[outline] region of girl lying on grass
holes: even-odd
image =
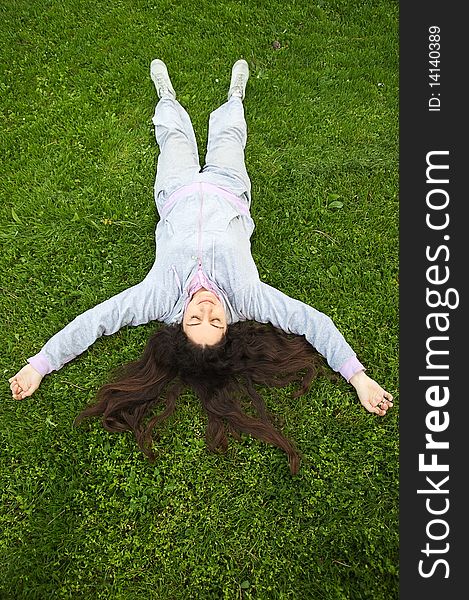
[[[208,417],[206,439],[210,450],[227,450],[227,434],[249,433],[286,451],[292,474],[298,472],[299,456],[293,445],[273,425],[255,384],[282,387],[294,381],[302,383],[295,396],[304,394],[317,374],[335,375],[325,368],[323,356],[333,371],[340,373],[356,390],[360,402],[368,411],[384,417],[392,405],[393,396],[365,373],[364,366],[328,316],[261,281],[251,254],[250,239],[254,226],[250,213],[251,186],[244,162],[244,151],[247,135],[243,101],[249,73],[247,61],[239,60],[233,65],[227,101],[210,115],[206,165],[200,168],[195,136],[189,116],[177,100],[166,66],[156,58],[151,64],[150,72],[159,98],[153,119],[159,150],[155,194],[156,205],[160,218],[156,228],[157,258],[143,281],[80,315],[52,337],[9,382],[14,399],[28,398],[38,389],[43,377],[82,353],[101,335],[111,335],[124,326],[160,321],[166,324],[150,338],[141,358],[124,366],[114,381],[106,384],[98,391],[97,402],[80,413],[76,422],[90,416],[101,416],[104,428],[110,431],[132,430],[139,446],[148,458],[154,459],[151,434],[154,427],[174,412],[177,398],[186,387],[191,387],[200,399]],[[247,415],[242,407],[243,399],[252,401],[258,417]],[[152,408],[162,406],[162,411],[151,417]]]

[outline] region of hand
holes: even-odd
[[[350,379],[350,383],[355,387],[361,404],[370,412],[375,413],[381,416],[384,416],[389,408],[393,406],[393,396],[382,388],[378,383],[369,377],[362,371],[357,373]]]
[[[16,375],[9,379],[10,387],[14,399],[19,400],[31,396],[37,389],[42,381],[43,377],[38,371],[29,364],[21,369]]]

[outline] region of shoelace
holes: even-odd
[[[162,75],[157,75],[156,78],[157,85],[162,92],[168,92],[169,90],[164,78]]]
[[[240,96],[242,98],[244,87],[243,75],[238,75],[234,83],[231,88],[231,95],[235,94]]]
[[[244,76],[241,74],[239,74],[236,78],[234,83],[233,88],[238,88],[242,90],[244,86]]]

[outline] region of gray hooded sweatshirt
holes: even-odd
[[[126,325],[135,326],[153,321],[171,324],[182,322],[184,310],[189,298],[189,284],[199,268],[215,287],[225,309],[228,324],[246,320],[269,323],[286,332],[305,336],[308,342],[323,355],[332,369],[340,372],[348,381],[354,373],[364,369],[352,349],[329,317],[310,306],[289,296],[261,281],[251,253],[250,238],[255,227],[246,202],[226,190],[208,183],[198,183],[178,189],[164,204],[156,230],[156,261],[143,281],[84,312],[52,337],[35,356],[27,360],[43,375],[58,369],[83,352],[101,336],[113,334]]]

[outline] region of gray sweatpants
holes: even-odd
[[[188,113],[177,100],[170,97],[163,97],[157,103],[153,119],[156,137],[160,152],[158,159],[156,179],[154,188],[156,205],[159,213],[168,197],[180,187],[199,182],[207,182],[225,189],[240,197],[250,205],[251,199],[251,183],[245,166],[244,151],[247,139],[247,127],[244,115],[244,106],[240,98],[233,96],[209,115],[208,139],[205,166],[201,169],[194,130]]]

